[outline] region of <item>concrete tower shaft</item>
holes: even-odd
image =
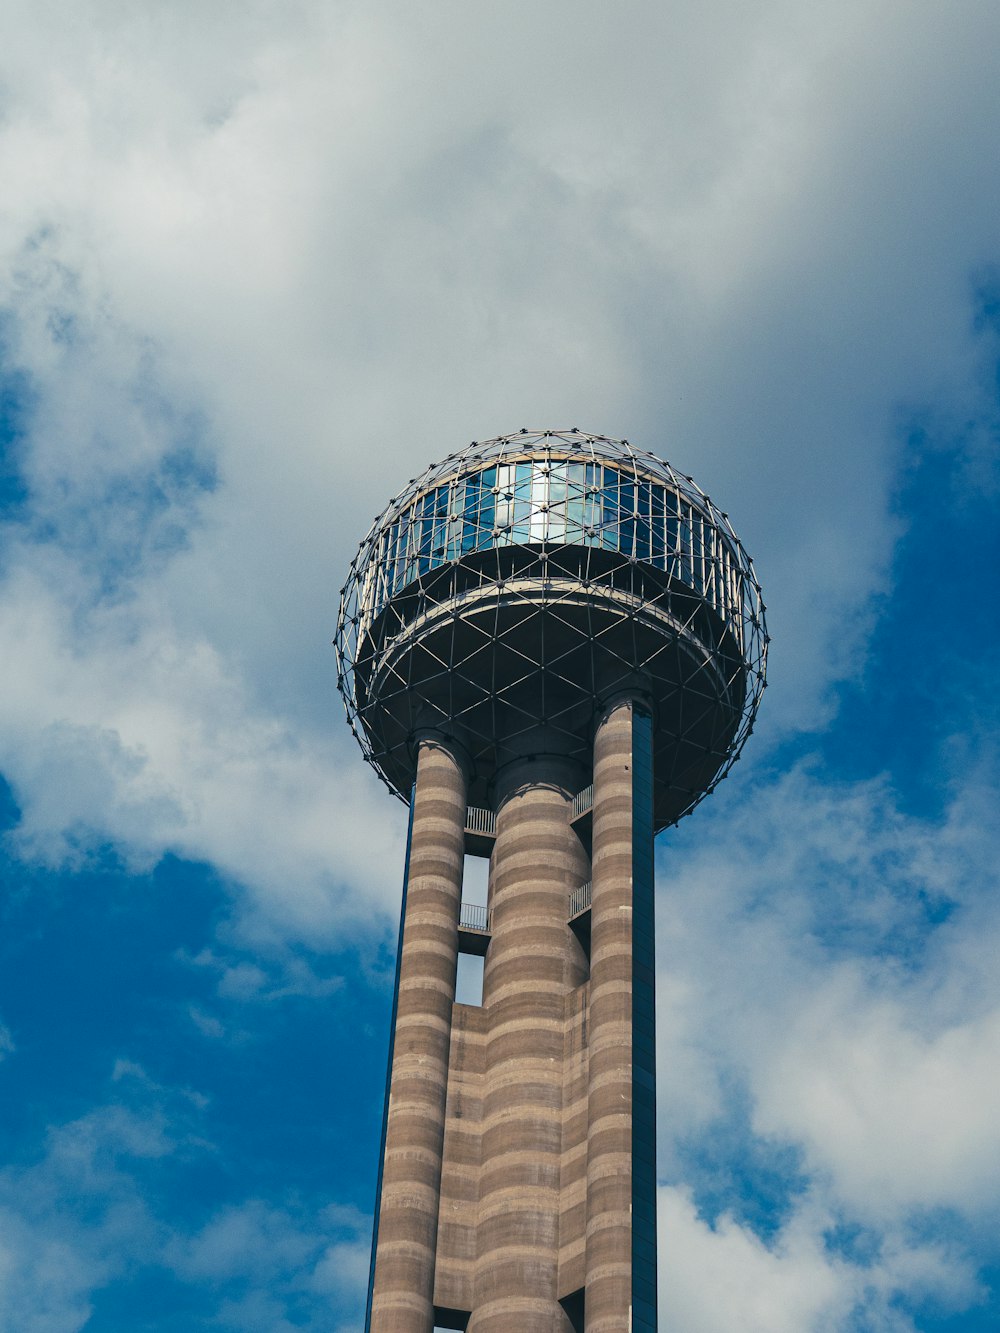
[[[434,735],[418,740],[418,757],[408,853],[407,885],[397,979],[391,1069],[383,1151],[376,1277],[379,1295],[379,1316],[372,1328],[428,1330],[433,1327],[434,1285],[446,1101],[459,942],[458,931],[465,849],[466,776],[461,753]]]
[[[570,824],[570,804],[577,785],[570,780],[570,766],[557,759],[542,757],[510,766],[508,791],[500,802],[490,880],[491,941],[484,969],[483,1004],[486,1014],[476,1266],[470,1329],[490,1333],[516,1326],[529,1332],[572,1327],[561,1311],[553,1324],[554,1300],[558,1288],[563,1127],[563,1068],[567,998],[587,980],[585,949],[568,924],[567,907],[570,891],[590,876],[586,855]]]

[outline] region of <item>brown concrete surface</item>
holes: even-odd
[[[430,1333],[433,1327],[433,1291],[448,1071],[458,949],[458,922],[464,866],[464,833],[467,781],[460,757],[438,738],[424,737],[419,745],[405,915],[371,1319],[371,1333]]]
[[[444,745],[426,740],[420,748],[371,1328],[377,1333],[432,1333],[435,1306],[459,1322],[467,1313],[469,1333],[570,1333],[577,1326],[559,1303],[586,1288],[586,1333],[628,1333],[631,1296],[632,1004],[632,709],[624,699],[600,718],[594,745],[593,864],[570,820],[570,799],[590,778],[551,756],[520,761],[503,772],[489,882],[491,939],[485,962],[483,1007],[453,1004],[466,785],[463,767]],[[568,894],[590,878],[593,886],[590,959],[568,922]]]
[[[483,1077],[486,1047],[486,1011],[480,1007],[456,1003],[454,1010],[446,1113],[435,1282],[435,1305],[441,1308],[468,1311],[472,1310],[476,1262]]]
[[[605,712],[595,735],[592,887],[586,1274],[586,1333],[629,1333],[631,1296],[632,999],[631,991],[632,907],[632,705],[623,700]]]
[[[565,1005],[567,995],[586,981],[586,958],[566,919],[569,890],[588,877],[587,858],[569,823],[569,807],[578,774],[560,774],[557,760],[518,763],[507,775],[507,791],[499,806],[490,880],[492,939],[485,966],[483,999],[488,1033],[484,1068],[477,1263],[470,1333],[499,1333],[516,1328],[523,1333],[552,1333],[572,1327],[557,1304]]]

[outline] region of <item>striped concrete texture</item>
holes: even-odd
[[[406,918],[404,924],[371,1319],[371,1333],[429,1333],[433,1326],[433,1293],[447,1085],[458,950],[458,923],[464,862],[464,825],[467,785],[462,763],[450,747],[430,736],[419,744],[411,842]]]
[[[427,740],[420,749],[371,1328],[379,1333],[431,1333],[436,1320],[477,1333],[571,1333],[582,1328],[580,1292],[586,1291],[585,1333],[628,1333],[632,1296],[632,704],[623,698],[600,717],[594,744],[593,860],[570,824],[572,794],[584,783],[558,759],[539,757],[508,767],[500,794],[489,886],[492,937],[485,962],[483,1007],[453,1004],[463,846],[465,774],[447,746]],[[568,893],[589,878],[594,882],[590,960],[567,920]]]

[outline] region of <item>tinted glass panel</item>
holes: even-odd
[[[498,464],[441,485],[416,498],[378,540],[375,565],[365,589],[365,610],[374,617],[389,599],[417,577],[467,554],[497,546],[550,543],[595,546],[656,567],[698,591],[727,619],[737,612],[743,582],[725,544],[688,502],[660,483],[636,478],[606,465],[565,460],[537,459]]]

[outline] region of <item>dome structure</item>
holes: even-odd
[[[616,691],[638,691],[648,700],[654,722],[654,824],[661,829],[687,813],[729,770],[751,730],[764,683],[768,641],[763,600],[752,566],[727,516],[686,475],[626,442],[575,430],[526,431],[473,443],[413,479],[373,523],[350,568],[341,596],[336,639],[338,679],[350,722],[367,758],[393,792],[408,801],[414,776],[417,734],[434,727],[460,740],[472,759],[470,799],[488,807],[495,775],[505,763],[536,752],[556,753],[589,765],[595,716]]]

